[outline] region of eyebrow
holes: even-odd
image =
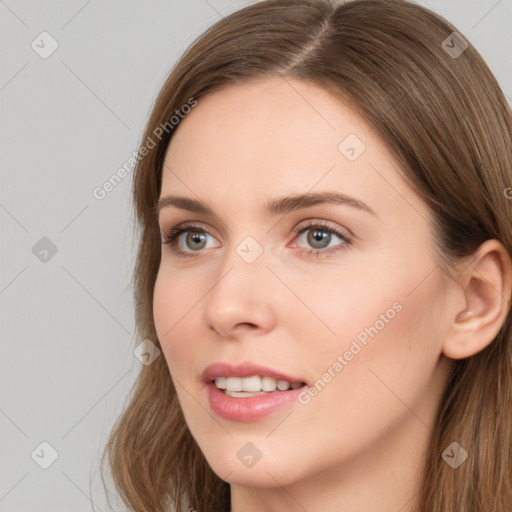
[[[271,201],[265,205],[264,212],[267,216],[274,216],[291,212],[316,205],[325,204],[346,205],[362,211],[367,212],[378,217],[376,213],[367,205],[359,199],[340,193],[326,192],[322,193],[315,193],[299,194],[278,198]],[[195,199],[181,196],[171,195],[161,197],[156,208],[157,216],[163,208],[174,207],[178,209],[208,216],[216,216],[212,209],[208,207],[205,203]]]

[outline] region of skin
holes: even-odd
[[[174,194],[202,200],[216,213],[211,217],[167,207],[158,214],[162,240],[170,229],[188,220],[204,226],[207,245],[199,251],[182,233],[179,248],[194,254],[191,258],[177,258],[169,245],[163,245],[161,262],[154,291],[154,318],[158,336],[190,431],[216,474],[231,484],[232,512],[275,511],[348,511],[412,512],[418,506],[415,496],[425,453],[443,390],[457,358],[472,356],[491,342],[503,322],[511,285],[511,263],[498,241],[485,242],[464,272],[451,279],[436,264],[431,216],[426,205],[402,177],[396,162],[368,125],[351,110],[320,87],[291,79],[273,78],[233,86],[205,95],[180,125],[172,139],[165,160],[161,195]],[[306,405],[296,402],[264,418],[246,423],[227,420],[212,413],[200,375],[206,366],[218,361],[259,363],[314,384],[344,354],[364,328],[371,326],[397,302],[403,307]],[[317,205],[275,217],[266,216],[262,206],[271,199],[289,195],[323,191],[340,192],[365,202],[376,215],[345,205]],[[311,231],[298,235],[292,229],[320,219],[351,237],[351,243],[334,253],[321,255],[305,253],[345,244],[335,233],[325,244],[311,242]],[[350,134],[355,134],[367,147],[355,161],[349,161],[337,146]],[[252,264],[241,258],[235,248],[248,236],[252,236],[264,251]],[[236,454],[249,441],[263,454],[257,463],[248,469]]]

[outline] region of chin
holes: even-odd
[[[296,460],[291,460],[285,453],[281,453],[265,439],[250,441],[246,438],[234,437],[223,443],[210,440],[199,445],[210,466],[217,476],[231,484],[258,487],[277,487],[290,484],[300,478],[298,465]],[[289,454],[294,451],[290,447],[284,451]],[[292,467],[295,471],[291,472]]]

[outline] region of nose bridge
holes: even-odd
[[[246,236],[242,241],[232,246],[224,257],[218,269],[215,282],[205,298],[204,307],[204,318],[208,325],[214,327],[217,332],[226,334],[239,324],[252,324],[266,329],[272,324],[275,311],[271,303],[272,297],[266,288],[268,280],[272,276],[267,267],[263,246],[252,236]]]
[[[222,262],[219,267],[218,279],[222,280],[227,280],[235,286],[244,286],[258,283],[262,284],[268,271],[266,267],[266,257],[262,240],[261,244],[254,236],[247,235],[238,242],[230,243],[230,247],[223,258]]]

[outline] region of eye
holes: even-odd
[[[342,232],[325,221],[315,221],[294,229],[294,232],[299,233],[297,239],[303,244],[309,244],[311,248],[307,249],[297,249],[303,254],[307,256],[314,256],[318,257],[336,252],[344,249],[351,244],[351,237],[347,234]],[[185,223],[171,229],[164,237],[162,244],[169,245],[173,253],[178,257],[194,257],[204,249],[211,248],[212,244],[208,245],[208,238],[213,239],[214,237],[201,225],[190,223]],[[337,239],[341,240],[337,244],[329,245]]]
[[[195,256],[194,252],[199,252],[203,249],[212,247],[207,245],[208,237],[213,238],[211,234],[200,225],[194,224],[181,224],[171,230],[166,234],[162,243],[169,245],[174,254],[179,257],[193,257]],[[185,237],[180,236],[186,234]]]
[[[316,221],[299,227],[294,230],[300,235],[296,238],[304,244],[308,244],[313,248],[299,251],[308,256],[317,256],[330,254],[344,249],[351,244],[351,237],[348,235],[333,227],[328,223],[324,221]],[[342,241],[330,246],[329,244],[337,238]]]

